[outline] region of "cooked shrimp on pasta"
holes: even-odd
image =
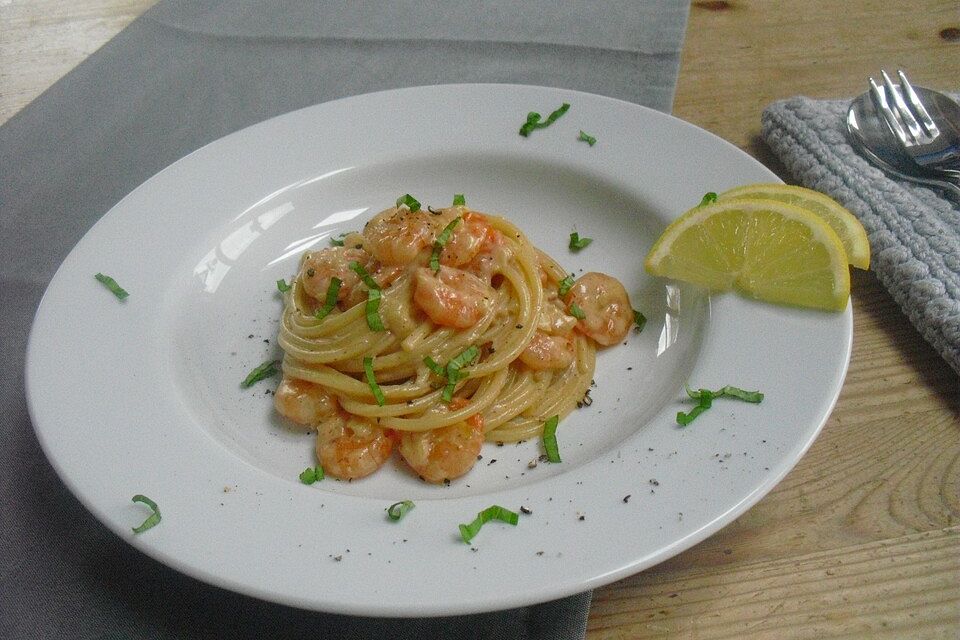
[[[304,253],[290,289],[285,294],[279,342],[284,352],[283,379],[275,395],[275,409],[289,420],[317,432],[317,457],[328,475],[350,480],[374,473],[396,450],[412,471],[428,482],[444,483],[465,474],[474,466],[484,441],[509,442],[539,436],[548,417],[567,415],[587,393],[593,376],[596,348],[622,342],[634,320],[626,289],[615,279],[601,273],[586,273],[574,282],[552,258],[535,248],[519,229],[502,217],[480,213],[460,204],[438,210],[423,210],[414,201],[381,211],[358,233],[345,234],[342,245]]]

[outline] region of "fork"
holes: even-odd
[[[873,103],[900,144],[901,148],[921,167],[928,169],[941,169],[955,164],[957,159],[954,144],[931,116],[915,90],[902,71],[898,70],[900,85],[898,89],[886,72],[882,70],[883,85],[882,89],[873,78],[869,79]]]

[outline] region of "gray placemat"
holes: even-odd
[[[41,294],[61,261],[92,224],[122,197],[159,170],[202,145],[248,125],[291,110],[345,96],[399,87],[457,82],[489,82],[546,85],[592,92],[670,111],[688,10],[687,0],[622,0],[602,3],[495,0],[456,4],[413,0],[355,3],[261,0],[198,3],[166,0],[151,9],[0,129],[0,303],[0,354],[6,367],[0,397],[0,638],[301,638],[318,636],[344,638],[579,638],[584,636],[590,593],[511,611],[452,618],[385,620],[319,614],[259,601],[200,583],[147,558],[102,527],[65,489],[40,451],[27,414],[22,378],[26,337]]]
[[[803,96],[769,105],[762,117],[764,139],[798,181],[805,186],[824,192],[840,202],[858,217],[866,229],[871,246],[871,269],[925,339],[933,345],[954,370],[960,373],[960,206],[926,187],[892,178],[871,164],[854,150],[846,136],[845,117],[850,100],[814,100]]]

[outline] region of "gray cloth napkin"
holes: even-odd
[[[457,4],[414,0],[351,3],[265,0],[196,3],[167,0],[157,5],[0,128],[0,290],[4,312],[0,317],[0,354],[5,365],[0,400],[0,506],[0,638],[301,638],[318,636],[344,638],[578,638],[584,636],[590,593],[522,609],[453,618],[395,620],[355,618],[296,610],[232,593],[195,581],[145,557],[102,527],[62,485],[37,445],[27,413],[22,378],[27,333],[41,294],[65,255],[99,217],[142,181],[196,148],[236,130],[287,111],[341,97],[397,87],[456,82],[492,82],[547,85],[594,92],[670,111],[688,10],[687,0],[568,2],[492,0]]]
[[[890,177],[856,153],[846,137],[845,114],[850,101],[833,101],[796,97],[769,105],[762,115],[763,138],[797,180],[803,185],[826,193],[845,206],[858,217],[867,231],[871,246],[871,268],[924,338],[933,345],[954,370],[960,373],[960,207],[928,188]]]

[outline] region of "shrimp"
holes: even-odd
[[[492,228],[482,214],[467,211],[461,215],[462,222],[454,230],[439,256],[440,263],[450,266],[459,267],[472,261],[499,231]],[[451,210],[444,210],[444,214]]]
[[[548,335],[537,331],[528,345],[519,355],[519,359],[529,368],[535,370],[558,369],[566,369],[573,361],[575,357],[575,350],[571,335]]]
[[[366,268],[371,262],[371,255],[364,250],[353,247],[333,247],[310,253],[303,261],[300,271],[299,278],[306,293],[322,303],[325,299],[332,277],[340,278],[342,284],[338,294],[338,301],[345,300],[351,292],[357,288],[361,281],[359,277],[349,266],[351,262],[357,262]]]
[[[318,459],[325,473],[337,478],[350,480],[364,477],[371,474],[381,467],[389,458],[395,445],[393,432],[379,428],[370,420],[357,416],[342,413],[338,413],[319,423],[316,450]]]
[[[601,345],[606,346],[612,345],[622,340],[627,334],[634,320],[633,311],[626,291],[621,283],[613,277],[597,272],[588,272],[577,279],[564,298],[568,305],[576,304],[586,317],[578,320],[575,328]]]
[[[406,462],[421,478],[429,482],[442,483],[466,474],[475,465],[484,441],[484,433],[482,420],[479,415],[443,428],[419,432],[402,432],[400,438],[399,451]]]
[[[274,394],[274,403],[276,411],[295,423],[311,427],[315,427],[321,421],[337,414],[338,404],[336,397],[328,392],[322,386],[306,381],[284,376]]]
[[[435,324],[461,329],[473,326],[481,319],[491,306],[494,293],[491,287],[479,277],[462,270],[441,265],[439,272],[435,274],[431,269],[422,267],[416,270],[414,284],[414,301]]]
[[[403,266],[428,257],[426,249],[432,246],[435,239],[438,222],[433,214],[422,210],[413,212],[404,207],[394,207],[383,211],[368,222],[363,231],[364,247],[380,262],[387,265]]]

